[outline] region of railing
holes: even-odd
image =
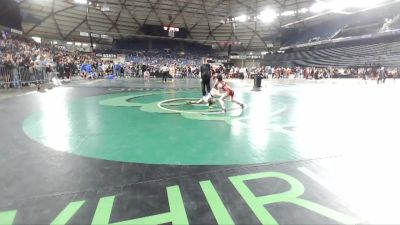
[[[6,88],[9,88],[11,83],[11,78],[12,76],[11,69],[9,69],[4,66],[0,66],[0,86],[2,86]]]
[[[46,83],[50,81],[53,76],[53,72],[47,72],[45,67],[22,67],[10,68],[0,64],[0,88],[17,88],[28,85],[33,84],[38,85]]]

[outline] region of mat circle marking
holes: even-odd
[[[205,115],[210,114],[208,115],[220,114],[224,114],[224,112],[222,111],[210,110],[206,111],[208,110],[181,110],[171,109],[164,106],[163,105],[163,104],[180,101],[190,101],[197,100],[199,99],[189,98],[177,98],[173,99],[169,99],[161,101],[156,105],[161,109],[164,110],[171,112],[178,113],[198,114],[200,114],[198,113]],[[232,111],[240,109],[241,108],[228,108],[227,111]],[[204,106],[206,105],[204,104],[199,104]]]

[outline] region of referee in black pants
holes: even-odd
[[[169,74],[169,69],[166,65],[165,63],[164,65],[161,69],[162,73],[162,83],[167,82],[168,72]]]
[[[203,63],[200,68],[201,80],[202,91],[203,97],[207,95],[208,92],[209,94],[211,90],[210,79],[211,81],[211,68],[210,64],[207,63],[207,59],[205,58],[203,58]],[[207,88],[207,93],[206,91],[206,86]]]

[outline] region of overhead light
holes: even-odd
[[[391,19],[385,18],[385,22],[388,23],[390,23],[394,20],[392,19]]]
[[[87,47],[88,45],[88,43],[83,43],[82,46]]]
[[[75,0],[73,1],[77,4],[87,4],[87,0]]]
[[[260,14],[257,18],[261,20],[263,22],[268,23],[274,21],[277,17],[277,16],[276,12],[272,9],[265,9],[264,11],[260,13]]]
[[[328,4],[325,2],[322,1],[318,1],[312,5],[309,10],[314,13],[319,13],[324,11],[328,9]]]
[[[241,15],[237,17],[235,17],[235,21],[244,22],[248,21],[247,20],[247,16],[245,15]]]
[[[101,7],[101,11],[106,12],[111,11],[110,8],[111,7],[107,4],[107,0],[105,0],[102,6]]]
[[[58,44],[58,42],[57,41],[53,41],[53,44]]]
[[[67,42],[67,45],[72,45],[74,43],[72,42]]]
[[[87,32],[80,32],[80,36],[89,37],[89,33]]]
[[[106,4],[105,4],[101,7],[101,11],[104,12],[106,12],[111,11],[109,6]]]
[[[32,37],[33,40],[38,43],[41,43],[41,38],[39,37]]]
[[[76,47],[77,46],[81,46],[83,44],[79,42],[75,42]]]
[[[302,13],[303,14],[308,12],[310,10],[307,8],[302,8],[298,10],[298,13]]]
[[[295,15],[295,11],[291,10],[287,11],[285,11],[281,13],[281,16],[294,16]]]

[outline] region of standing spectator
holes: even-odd
[[[6,68],[7,68],[11,71],[12,81],[12,87],[15,88],[20,88],[20,83],[18,75],[17,67],[17,63],[16,62],[13,58],[12,55],[7,55],[7,58],[5,62]],[[8,80],[10,80],[9,78]]]
[[[187,67],[188,77],[191,78],[192,76],[192,67],[190,65]]]
[[[142,75],[144,75],[144,73],[147,69],[147,67],[144,63],[141,67]]]
[[[172,77],[172,80],[174,80],[176,73],[176,69],[174,64],[172,64],[169,69],[169,73]]]
[[[399,69],[397,68],[393,70],[393,78],[394,84],[398,76]]]
[[[69,80],[71,78],[72,64],[70,61],[67,61],[64,65],[64,70],[66,78],[67,79]]]
[[[120,69],[121,77],[125,77],[125,71],[124,66],[121,66]]]
[[[149,81],[150,77],[150,73],[148,68],[144,73],[144,79],[147,81]]]
[[[380,81],[384,84],[386,79],[386,71],[384,67],[381,67],[381,68],[378,73],[378,78],[377,82],[379,85]]]

